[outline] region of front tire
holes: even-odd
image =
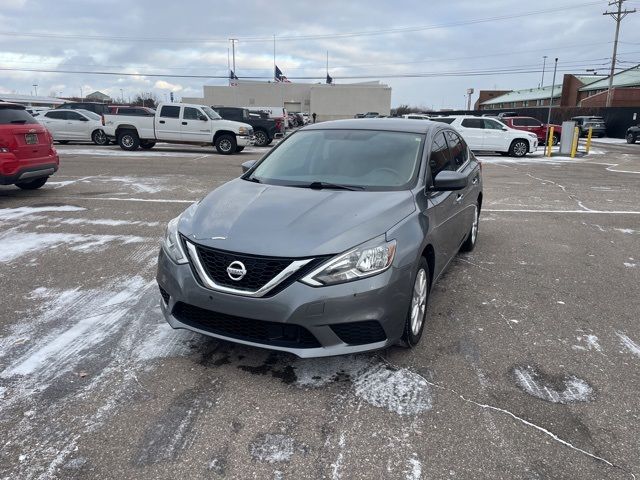
[[[460,248],[461,252],[470,252],[474,249],[476,245],[478,232],[479,222],[479,218],[480,212],[479,207],[476,203],[474,206],[474,213],[473,222],[468,233],[467,238]]]
[[[98,129],[93,132],[91,137],[94,144],[100,146],[108,145],[109,144],[109,140],[103,130]]]
[[[137,132],[130,130],[126,130],[119,133],[117,138],[119,146],[124,150],[133,151],[137,149],[140,145],[140,140]]]
[[[224,155],[230,155],[236,152],[237,144],[236,140],[235,135],[223,134],[218,137],[215,142],[215,146],[218,153]]]
[[[426,317],[430,287],[430,277],[428,264],[425,258],[421,257],[414,279],[411,292],[411,302],[405,323],[404,331],[402,339],[402,343],[409,348],[416,346],[419,342],[423,333]]]
[[[520,139],[515,139],[511,144],[509,151],[509,155],[515,157],[519,157],[517,158],[523,157],[527,154],[529,149],[529,145],[527,141]]]
[[[29,181],[16,183],[15,185],[21,189],[26,190],[33,190],[41,188],[47,181],[49,177],[42,177]]]
[[[626,136],[626,142],[629,144],[633,144],[636,142],[636,138],[634,134],[632,133],[628,133]]]

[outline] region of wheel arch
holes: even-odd
[[[116,138],[120,132],[127,130],[131,130],[135,132],[135,133],[139,135],[138,131],[136,126],[129,124],[122,124],[124,125],[120,125],[116,128],[115,132]]]
[[[215,143],[219,137],[226,134],[229,135],[236,137],[236,133],[232,131],[228,130],[219,130],[214,134],[213,141],[214,145]]]
[[[429,269],[429,291],[433,286],[433,282],[435,266],[435,250],[431,244],[427,244],[423,251],[421,256],[425,258],[427,262]]]

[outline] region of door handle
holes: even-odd
[[[477,185],[479,181],[479,179],[476,175],[472,181],[473,186],[474,185]]]
[[[463,194],[458,194],[455,200],[456,203],[460,203],[463,199],[465,195]]]
[[[186,125],[189,123],[184,121],[183,120],[182,125]]]
[[[165,124],[165,121],[164,120],[160,120],[159,123],[161,124]]]

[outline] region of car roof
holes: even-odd
[[[449,126],[440,122],[426,120],[400,119],[387,117],[388,118],[372,118],[352,119],[336,120],[313,124],[303,127],[303,130],[347,129],[358,130],[368,130],[391,131],[424,134],[436,128],[441,128]]]
[[[23,105],[15,103],[9,102],[5,102],[0,100],[0,108],[10,108],[25,109],[27,108]]]

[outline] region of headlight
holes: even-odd
[[[323,286],[346,282],[376,275],[388,269],[392,265],[396,250],[396,240],[388,241],[378,238],[366,243],[330,260],[303,278],[302,282],[312,286]]]
[[[178,227],[180,216],[173,219],[168,223],[162,245],[165,252],[171,260],[178,264],[184,264],[188,263],[188,260],[179,237]]]
[[[239,135],[250,135],[251,131],[251,129],[246,127],[239,127]]]

